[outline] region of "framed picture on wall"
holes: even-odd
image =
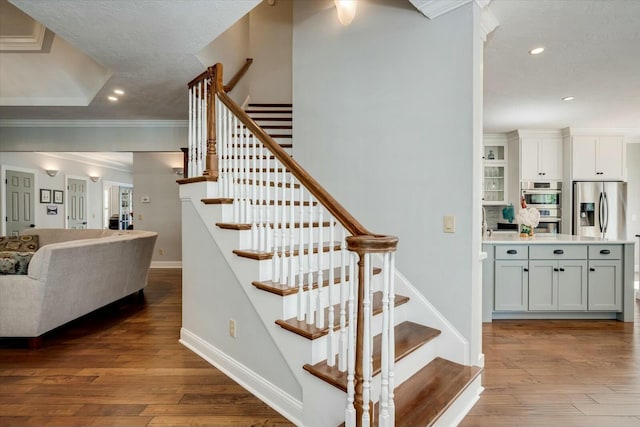
[[[51,203],[51,190],[49,189],[40,189],[40,203]]]
[[[53,203],[58,204],[62,204],[63,202],[63,191],[61,190],[53,190]]]

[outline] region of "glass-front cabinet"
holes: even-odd
[[[483,205],[507,205],[507,140],[502,136],[495,136],[485,135],[483,150]]]

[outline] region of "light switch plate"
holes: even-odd
[[[454,233],[455,231],[455,216],[449,215],[443,217],[443,231],[446,233]]]

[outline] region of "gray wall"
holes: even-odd
[[[638,243],[638,238],[634,236],[640,234],[640,143],[629,143],[627,146],[627,177],[628,181],[627,188],[627,227],[628,239],[636,242],[636,266],[638,269],[640,246]]]
[[[445,316],[469,340],[471,333],[472,259],[474,250],[472,237],[473,187],[473,22],[472,5],[463,6],[434,20],[427,20],[408,3],[389,0],[359,1],[355,20],[345,28],[338,23],[332,0],[294,2],[293,59],[293,87],[295,156],[339,201],[373,232],[398,235],[400,239],[397,257],[397,267]],[[447,235],[442,232],[443,215],[456,215],[456,233]]]
[[[172,167],[182,167],[182,153],[139,153],[134,153],[133,183],[134,187],[133,192],[134,223],[136,229],[154,231],[158,232],[158,236],[152,262],[174,262],[182,260],[181,208],[177,179],[182,178],[173,172]],[[142,203],[142,197],[149,197],[150,203]]]

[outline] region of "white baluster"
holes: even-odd
[[[356,427],[356,413],[354,405],[355,389],[355,385],[354,380],[355,376],[355,333],[356,329],[355,308],[355,295],[357,282],[355,272],[356,256],[353,252],[350,257],[349,272],[349,282],[348,287],[349,289],[348,300],[349,322],[347,356],[348,361],[347,378],[347,405],[345,413],[345,427]]]
[[[299,231],[298,254],[297,258],[298,260],[298,287],[298,315],[297,319],[301,321],[305,319],[304,303],[305,299],[304,290],[304,258],[303,254],[304,248],[304,230],[302,226],[304,219],[304,188],[301,184],[300,188],[299,197],[300,224]],[[294,249],[292,245],[291,249],[292,255]]]
[[[239,220],[238,218],[239,223],[246,223],[246,202],[245,183],[246,185],[245,176],[245,151],[243,134],[244,132],[244,125],[239,122],[239,128],[235,128],[234,131],[236,134],[236,139],[239,151]]]
[[[293,175],[294,174],[290,174],[290,193],[289,216],[290,223],[289,228],[289,274],[288,281],[289,287],[296,287],[295,279],[296,280],[295,272],[296,273],[294,260],[296,259],[293,254],[295,239],[295,179]],[[300,289],[299,296],[301,293]]]
[[[193,124],[193,113],[192,109],[193,95],[193,88],[189,88],[188,93],[188,170],[187,168],[188,177],[194,177],[192,160],[193,158],[193,134],[192,130]]]
[[[323,296],[325,292],[323,284],[324,280],[323,273],[323,255],[324,253],[322,249],[323,239],[323,218],[322,205],[318,205],[318,213],[317,217],[318,221],[318,243],[319,247],[317,259],[317,266],[318,270],[317,279],[318,283],[317,302],[316,327],[320,328],[324,328],[325,323],[324,310],[324,305]],[[333,247],[330,242],[329,251],[331,257],[333,253]],[[329,298],[329,307],[332,308],[331,300]],[[333,366],[334,362],[329,361],[329,366]],[[329,360],[333,357],[329,352]],[[331,331],[333,326],[334,325],[329,325]],[[332,340],[330,336],[329,341]]]
[[[199,175],[202,175],[206,167],[206,156],[207,150],[206,143],[207,139],[206,116],[206,111],[207,107],[206,102],[206,96],[207,86],[206,82],[202,82],[202,96],[200,100],[201,108],[201,118],[200,122],[201,132],[201,138],[199,152],[200,158],[200,162]]]
[[[263,148],[263,154],[266,158],[266,181],[265,185],[266,193],[266,203],[265,210],[266,214],[265,219],[266,241],[265,243],[266,247],[266,252],[272,252],[272,242],[273,244],[272,233],[273,231],[271,226],[272,222],[271,217],[271,210],[270,206],[274,201],[271,195],[271,172],[270,151]]]
[[[274,203],[273,238],[272,277],[273,283],[280,283],[280,260],[278,250],[279,240],[281,229],[279,229],[280,223],[280,207],[279,202],[284,203],[284,196],[281,201],[278,196],[279,192],[278,183],[279,177],[277,168],[278,164],[277,159],[275,162],[276,169],[274,173],[274,197],[273,195]]]
[[[389,426],[395,426],[395,406],[394,399],[395,375],[394,371],[395,357],[395,253],[391,252],[389,255],[389,335],[389,371],[388,375],[389,389],[388,405],[389,409]]]
[[[226,181],[227,187],[227,197],[229,198],[233,197],[233,155],[235,148],[235,142],[231,134],[233,133],[232,130],[234,121],[234,117],[232,113],[226,108],[227,117],[226,124],[228,143],[229,149],[226,154],[227,154],[227,177]]]
[[[251,231],[252,237],[252,250],[258,250],[259,246],[259,231],[257,223],[259,219],[259,211],[260,207],[258,202],[259,192],[261,187],[261,183],[258,179],[258,170],[259,166],[257,142],[255,137],[252,133],[250,140],[253,148],[253,172],[252,177],[253,181],[252,202],[253,207]]]
[[[340,326],[339,349],[338,348],[339,356],[338,364],[340,372],[345,372],[347,369],[347,355],[348,341],[346,324],[347,314],[347,303],[349,288],[347,281],[347,259],[346,236],[345,230],[341,226],[341,236],[340,247],[341,255],[340,278]],[[348,280],[353,280],[351,275]]]
[[[328,302],[328,352],[328,366],[335,366],[335,361],[334,334],[335,317],[334,308],[335,277],[334,268],[335,268],[334,255],[334,219],[332,215],[329,215],[329,240],[330,244],[329,257]],[[320,216],[319,220],[321,231],[323,226],[322,221],[322,216]],[[322,270],[322,265],[319,269]],[[321,236],[320,240],[323,240]]]
[[[379,409],[379,427],[392,427],[389,423],[389,389],[388,374],[390,366],[389,353],[389,330],[390,326],[389,321],[389,253],[383,254],[383,285],[382,308],[382,317],[381,352],[381,385]]]
[[[288,207],[286,203],[287,200],[286,195],[286,170],[283,166],[281,180],[282,192],[282,196],[283,202],[281,207],[282,211],[281,228],[281,248],[282,252],[281,261],[281,273],[280,284],[287,284],[288,263],[289,259],[285,254],[287,222],[286,219],[286,214]],[[289,229],[289,233],[291,233],[293,229]]]
[[[217,96],[214,97],[216,116],[216,133],[217,153],[219,160],[219,171],[218,186],[221,197],[224,197],[224,182],[225,178],[224,173],[224,154],[226,147],[226,131],[224,125],[224,112],[222,105]]]
[[[364,325],[363,330],[364,339],[363,340],[363,357],[362,361],[363,383],[363,388],[362,392],[363,400],[363,408],[362,423],[363,427],[370,425],[370,415],[369,411],[372,375],[371,374],[371,338],[371,326],[370,317],[371,313],[370,302],[370,277],[369,273],[370,265],[370,254],[364,254],[364,276],[363,303],[362,305]]]
[[[231,134],[236,136],[234,138],[233,163],[233,223],[240,223],[240,208],[241,188],[242,188],[240,172],[241,166],[241,153],[237,134],[238,124],[238,119],[233,115],[233,125],[231,130]]]
[[[201,157],[200,148],[201,150],[202,128],[201,124],[202,120],[202,104],[200,101],[202,87],[202,83],[198,83],[197,87],[196,100],[196,152],[195,150],[196,158],[196,175],[199,176],[202,174],[201,161]]]
[[[313,197],[310,193],[309,198],[309,219],[308,248],[307,258],[308,266],[308,288],[307,295],[308,299],[307,310],[307,324],[314,324],[315,310],[314,297],[316,296],[316,292],[313,288],[313,273],[314,265],[313,267],[314,247],[313,224],[314,206]],[[318,244],[318,250],[321,251],[321,244]],[[301,247],[301,251],[305,248]],[[318,287],[322,285],[318,283]],[[302,227],[302,222],[300,226]]]

